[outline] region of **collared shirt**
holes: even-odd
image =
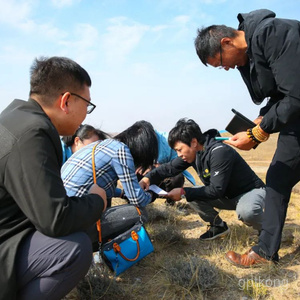
[[[150,193],[144,191],[140,186],[137,177],[136,178],[134,161],[129,149],[125,144],[119,141],[111,139],[107,139],[101,142],[95,142],[88,145],[75,152],[66,162],[62,167],[61,174],[68,196],[80,196],[88,193],[89,190],[93,183],[92,156],[92,150],[95,143],[99,143],[95,149],[96,183],[105,190],[108,199],[114,197],[118,179],[119,179],[126,195],[130,203],[141,207],[145,206],[151,202],[151,197]]]

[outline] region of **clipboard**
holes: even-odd
[[[234,135],[239,132],[244,131],[245,131],[250,128],[252,128],[256,126],[256,124],[239,112],[234,109],[232,109],[232,112],[235,114],[231,121],[228,124],[225,129],[227,131],[233,135]]]

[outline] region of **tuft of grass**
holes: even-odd
[[[163,203],[164,204],[149,205],[149,207],[147,207],[148,219],[148,223],[159,222],[167,221],[169,223],[176,223],[177,220],[184,214],[181,210],[177,209],[176,210],[176,206],[172,207],[173,206],[168,206]]]
[[[213,265],[207,260],[199,257],[200,256],[179,256],[175,258],[173,257],[166,262],[165,266],[165,270],[167,277],[172,284],[178,285],[189,290],[195,289],[199,289],[203,291],[210,289],[217,286],[218,279],[219,275],[217,268]]]
[[[243,290],[245,295],[251,297],[251,299],[262,299],[266,298],[268,294],[268,290],[264,284],[257,282],[253,280],[247,280],[244,285]]]

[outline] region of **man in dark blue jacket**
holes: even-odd
[[[200,236],[200,240],[211,240],[224,235],[230,231],[227,225],[220,217],[218,213],[214,208],[230,210],[236,210],[239,220],[260,231],[261,227],[265,193],[264,184],[244,160],[233,148],[214,139],[219,134],[217,130],[212,129],[203,134],[198,125],[193,120],[181,119],[169,133],[168,141],[170,145],[177,152],[178,157],[168,163],[163,164],[157,168],[148,173],[140,182],[143,188],[148,188],[150,184],[156,184],[162,181],[164,178],[174,176],[191,166],[196,170],[204,186],[200,186],[180,188],[176,188],[168,193],[168,197],[175,201],[181,200],[184,196],[190,204],[203,220],[210,223],[208,231]]]
[[[248,89],[254,103],[261,104],[266,97],[268,100],[267,105],[261,109],[258,117],[254,122],[258,125],[244,132],[234,135],[228,143],[240,149],[247,150],[267,140],[270,134],[280,132],[276,151],[266,176],[266,204],[264,218],[258,244],[242,255],[231,251],[226,254],[226,259],[237,266],[248,267],[257,264],[265,264],[271,261],[279,261],[278,253],[280,246],[282,231],[284,224],[292,187],[300,180],[300,94],[300,21],[276,18],[275,12],[263,9],[244,14],[238,14],[239,25],[238,30],[222,25],[215,25],[199,30],[195,43],[197,54],[203,63],[228,70],[237,67]]]

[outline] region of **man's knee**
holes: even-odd
[[[76,285],[87,273],[92,261],[92,250],[91,241],[87,234],[83,232],[78,232],[59,238],[54,238],[48,237],[36,231],[26,242],[23,250],[19,252],[18,272],[18,291],[20,299],[60,299]],[[31,244],[32,248],[29,254],[26,250],[26,244]]]
[[[91,240],[87,234],[83,232],[78,232],[71,235],[73,244],[72,254],[73,254],[75,259],[74,262],[79,267],[83,270],[83,273],[86,273],[91,265],[93,252],[92,248],[92,244]]]
[[[236,212],[239,220],[240,220],[245,224],[259,230],[261,229],[262,218],[264,206],[260,203],[252,203],[252,205],[237,205]]]

